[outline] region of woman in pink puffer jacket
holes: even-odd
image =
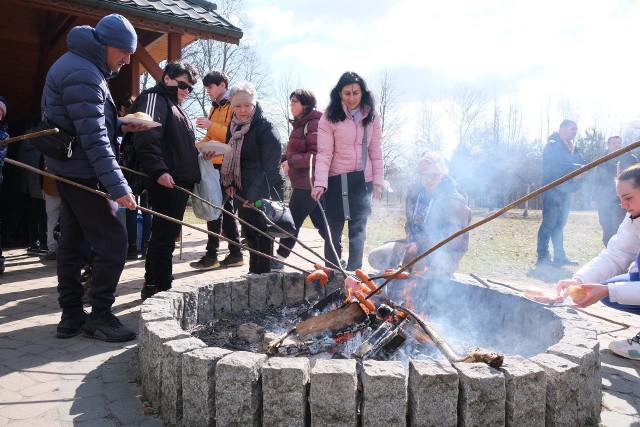
[[[331,237],[336,253],[328,259],[336,265],[342,256],[341,237],[345,222],[348,221],[349,253],[346,269],[351,271],[362,267],[367,220],[371,212],[371,195],[381,200],[384,176],[381,140],[381,125],[380,118],[376,112],[372,95],[363,79],[355,72],[345,72],[331,92],[329,105],[320,120],[318,131],[318,150],[316,165],[314,187],[311,195],[317,201],[324,195]]]

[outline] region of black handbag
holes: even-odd
[[[371,213],[371,196],[373,189],[373,182],[365,182],[365,172],[368,154],[367,133],[367,127],[363,125],[362,155],[361,158],[361,170],[354,171],[329,177],[324,198],[326,205],[326,214],[328,222],[340,222],[344,221],[366,219]]]
[[[135,151],[133,141],[133,133],[126,133],[122,140],[120,147],[120,159],[119,164],[131,170],[140,171],[140,168],[136,152]],[[127,181],[134,195],[141,195],[145,189],[143,176],[129,171],[122,170],[123,175]]]
[[[364,171],[354,171],[348,173],[329,177],[328,182],[327,189],[324,195],[326,206],[326,215],[329,222],[338,222],[348,220],[356,220],[368,217],[371,212],[371,195],[373,187],[372,183],[365,183]]]
[[[285,238],[295,234],[297,230],[290,210],[287,204],[280,200],[277,191],[278,200],[271,199],[271,188],[263,171],[263,173],[269,189],[269,199],[264,198],[256,202],[256,207],[260,209],[260,213],[256,212],[254,225],[260,230],[275,238]]]
[[[58,126],[51,122],[46,117],[35,127],[30,131],[33,132],[58,128],[59,132],[55,134],[40,136],[29,140],[32,145],[44,155],[54,159],[63,161],[69,159],[72,155],[73,151],[73,147],[78,140],[77,136],[72,136],[58,127]]]

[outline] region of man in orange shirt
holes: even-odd
[[[208,129],[205,137],[195,145],[208,141],[227,142],[227,129],[233,113],[228,97],[228,78],[223,72],[211,71],[203,79],[203,83],[212,101],[212,105],[208,117],[199,117],[196,123],[199,128]],[[190,267],[201,270],[206,270],[224,267],[244,266],[244,261],[240,248],[229,243],[229,255],[221,261],[217,259],[219,244],[219,238],[209,235],[205,255],[198,261],[190,263]],[[218,234],[222,232],[226,238],[238,243],[240,238],[236,221],[233,216],[223,212],[218,219],[207,222],[207,230]],[[224,211],[234,212],[233,199],[229,197],[223,204]],[[222,165],[223,155],[217,155],[212,160],[214,167],[219,171]]]

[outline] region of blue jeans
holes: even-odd
[[[141,213],[142,217],[142,227],[141,242],[137,242],[137,233],[138,229],[137,216],[137,211],[130,210],[126,210],[126,226],[128,238],[128,245],[136,245],[142,242],[147,242],[150,240],[151,232],[152,215],[148,213],[144,212]],[[146,192],[139,196],[135,196],[137,202],[139,198],[139,205],[146,208],[150,209],[147,193]]]
[[[622,304],[610,301],[609,296],[602,298],[601,302],[607,306],[618,310],[638,315],[640,314],[640,306],[636,305],[630,305]],[[626,282],[630,280],[629,275],[627,274],[623,274],[607,280],[603,284],[615,283],[616,282]],[[640,283],[638,283],[638,292],[640,292]]]
[[[554,192],[551,190],[543,195],[542,222],[538,231],[537,240],[537,252],[538,258],[544,258],[549,257],[549,239],[552,242],[554,251],[554,260],[561,260],[566,258],[566,255],[563,244],[563,231],[567,221],[570,209],[571,201],[571,193],[566,193]]]

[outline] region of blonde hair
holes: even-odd
[[[433,165],[437,166],[443,174],[447,174],[447,170],[444,159],[440,154],[434,151],[427,151],[418,159],[418,172],[424,171]]]

